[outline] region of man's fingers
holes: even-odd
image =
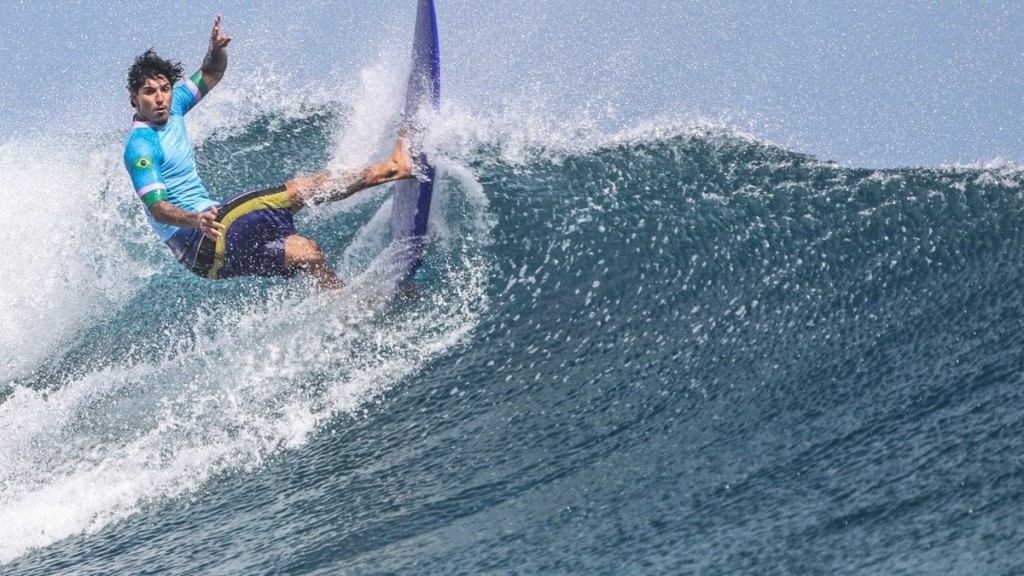
[[[216,208],[212,208],[200,214],[199,219],[200,229],[203,235],[213,240],[217,240],[221,236],[225,226],[220,222],[215,220],[217,212]]]
[[[220,28],[221,20],[221,16],[216,14],[210,40],[212,46],[219,48],[226,47],[232,38],[228,36],[223,35]]]

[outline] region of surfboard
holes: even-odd
[[[427,244],[428,223],[434,186],[435,169],[422,148],[422,134],[428,122],[438,114],[440,103],[440,58],[435,6],[433,0],[418,0],[412,51],[412,64],[405,95],[403,129],[407,132],[417,174],[416,178],[395,183],[390,226],[390,247],[396,266],[396,289],[406,288],[421,267]]]

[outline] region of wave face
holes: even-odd
[[[865,171],[818,161],[734,132],[702,125],[638,129],[626,135],[522,140],[522,131],[459,117],[431,135],[440,175],[419,299],[385,311],[374,310],[372,260],[385,246],[390,202],[386,187],[303,215],[298,226],[321,244],[351,288],[344,296],[316,296],[303,282],[251,279],[208,283],[184,274],[149,232],[118,163],[123,134],[97,136],[89,149],[25,137],[0,148],[7,211],[0,219],[7,244],[23,246],[44,213],[45,225],[62,231],[3,256],[4,330],[0,351],[0,574],[117,573],[851,573],[1011,571],[1020,567],[1021,421],[1021,172],[1012,166]],[[200,139],[201,172],[215,194],[280,180],[345,158],[365,132],[359,107],[321,106],[259,114],[232,131]],[[88,171],[77,173],[80,206],[44,196],[30,206],[12,200],[52,169],[46,158],[71,154]]]

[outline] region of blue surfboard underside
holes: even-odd
[[[406,93],[404,113],[404,125],[408,132],[417,169],[417,178],[396,183],[390,225],[391,249],[399,260],[400,272],[396,288],[400,288],[411,280],[421,265],[426,246],[427,228],[433,191],[434,167],[429,161],[418,142],[426,123],[439,112],[440,96],[440,60],[435,7],[433,0],[418,0],[412,56],[412,65]]]

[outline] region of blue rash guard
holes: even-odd
[[[208,91],[199,71],[173,90],[169,120],[163,125],[134,120],[124,151],[124,164],[130,175],[136,193],[146,206],[147,219],[161,240],[166,243],[181,228],[157,222],[148,210],[152,205],[161,200],[165,200],[182,209],[195,212],[201,212],[217,205],[210,197],[196,170],[195,157],[185,126],[184,115],[200,102]]]
[[[295,272],[285,266],[284,238],[296,233],[292,218],[290,198],[284,186],[280,186],[241,193],[227,199],[223,204],[213,201],[197,173],[194,152],[186,131],[184,117],[209,91],[199,71],[190,78],[173,89],[169,120],[162,125],[135,120],[125,145],[124,164],[131,177],[135,192],[145,205],[147,219],[159,237],[172,251],[180,263],[201,277],[215,279],[249,275],[291,277]],[[218,219],[225,227],[221,238],[215,241],[205,238],[198,229],[178,227],[156,221],[149,209],[158,201],[167,201],[184,210],[198,213],[219,205]]]

